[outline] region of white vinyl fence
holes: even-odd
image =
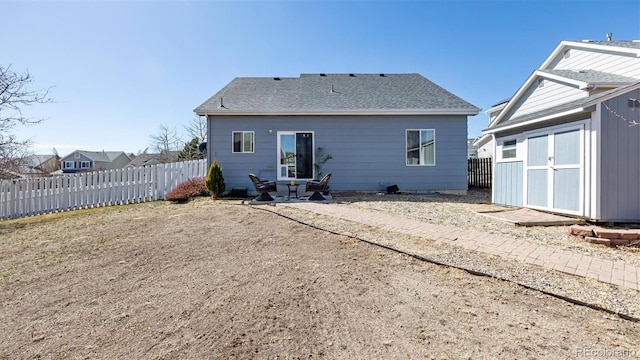
[[[0,220],[75,209],[145,202],[164,199],[165,195],[182,182],[194,177],[205,177],[207,172],[206,159],[182,162],[162,164],[145,167],[108,170],[64,175],[51,177],[22,179],[11,181],[0,182]]]

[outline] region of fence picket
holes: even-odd
[[[195,160],[180,163],[160,164],[146,167],[122,169],[115,169],[45,178],[31,178],[0,182],[0,220],[67,210],[153,201],[164,199],[166,194],[179,184],[191,178],[206,176],[206,160]]]
[[[492,158],[479,158],[477,159],[468,159],[468,184],[470,187],[491,188],[492,174],[491,172],[492,168]]]

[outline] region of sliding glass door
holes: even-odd
[[[314,157],[313,150],[313,132],[278,132],[278,180],[313,179],[313,161]]]

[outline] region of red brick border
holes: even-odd
[[[640,247],[640,229],[606,229],[593,226],[573,225],[569,227],[569,234],[575,236],[579,237],[590,243],[600,244],[608,246],[633,246]]]

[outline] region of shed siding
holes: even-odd
[[[636,90],[604,102],[608,107],[622,117],[615,115],[603,105],[601,107],[602,127],[601,156],[601,185],[600,192],[602,220],[612,221],[617,220],[629,220],[640,221],[640,125],[632,126],[625,119],[640,122],[640,113],[637,101],[634,111],[631,99],[640,99],[640,90]]]
[[[640,79],[640,58],[637,58],[630,54],[625,54],[599,51],[591,49],[587,50],[571,48],[569,51],[569,57],[565,59],[564,54],[560,54],[556,60],[549,67],[549,69],[566,70],[592,70],[605,72]]]
[[[517,162],[504,162],[496,163],[495,180],[493,188],[494,190],[494,202],[497,204],[512,206],[523,206],[523,162],[519,161]]]
[[[549,108],[588,96],[587,92],[579,89],[575,86],[547,79],[544,79],[544,85],[539,88],[537,83],[532,84],[525,94],[520,99],[511,112],[510,117],[514,118],[523,115]]]
[[[242,186],[254,190],[246,174],[253,172],[261,178],[275,180],[277,165],[277,131],[312,131],[314,135],[314,149],[321,147],[334,158],[325,164],[323,173],[332,173],[331,188],[335,190],[382,190],[395,183],[402,190],[467,190],[467,121],[466,116],[363,116],[356,117],[344,116],[323,117],[319,116],[209,116],[208,145],[209,161],[217,160],[222,168],[227,187]],[[436,143],[436,166],[406,166],[406,129],[435,129]],[[231,131],[255,131],[255,153],[231,153],[232,146]]]

